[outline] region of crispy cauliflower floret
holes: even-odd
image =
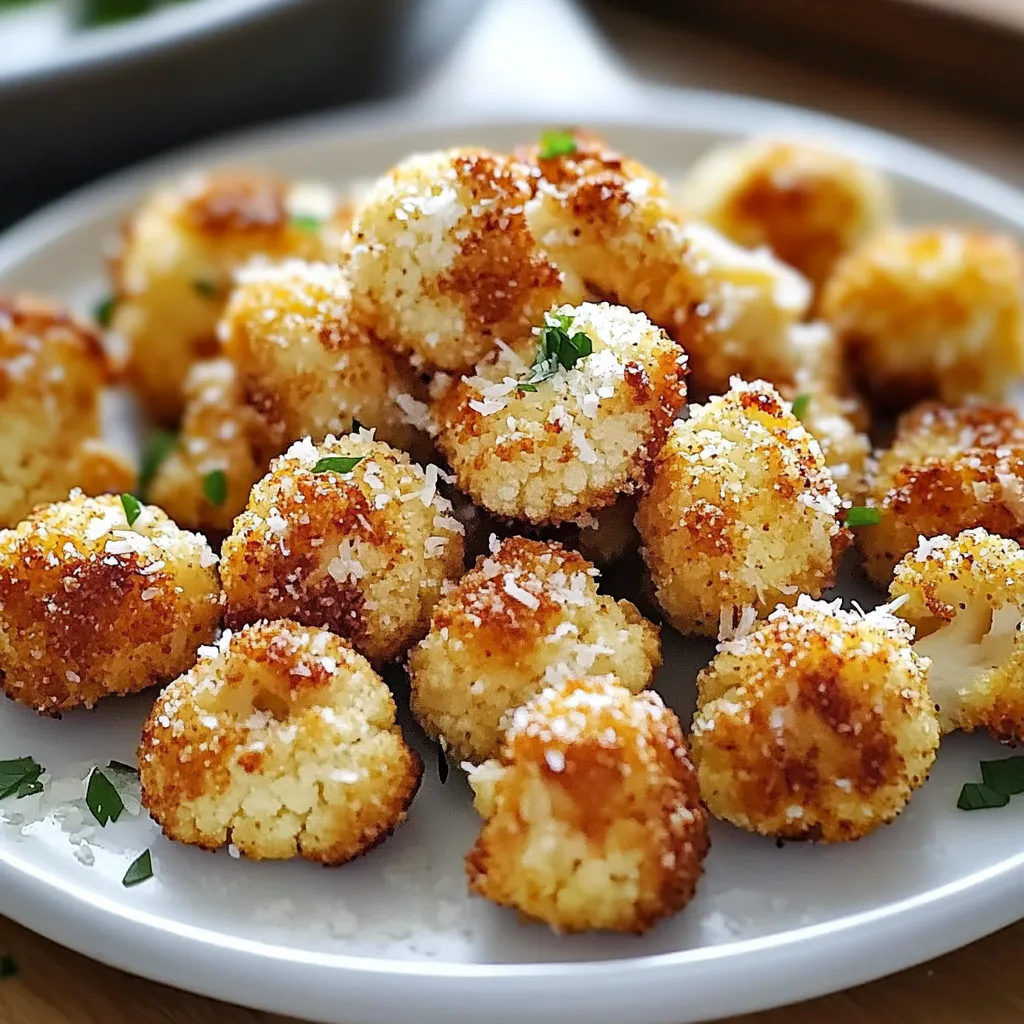
[[[658,920],[680,911],[693,896],[709,844],[706,819],[678,720],[653,691],[636,695],[612,680],[570,680],[544,691],[516,711],[498,762],[490,761],[471,772],[477,807],[485,819],[479,838],[466,859],[470,890],[501,905],[512,907],[565,933],[599,929],[642,934]]]
[[[726,634],[742,622],[781,603],[792,604],[801,591],[817,597],[834,582],[836,560],[851,538],[839,521],[840,499],[816,441],[804,429],[778,394],[762,380],[749,384],[735,379],[729,392],[703,406],[691,406],[689,420],[676,422],[655,464],[651,485],[640,501],[637,518],[644,557],[655,586],[657,599],[671,623],[685,633]]]
[[[349,861],[383,842],[403,820],[421,781],[422,761],[406,744],[395,720],[396,706],[385,683],[345,641],[328,632],[283,620],[257,623],[233,634],[225,633],[217,646],[204,648],[195,667],[172,682],[159,697],[143,730],[139,761],[144,804],[169,838],[213,850],[229,843],[240,853],[255,859],[304,858],[333,866]]]
[[[562,306],[547,314],[538,333],[516,351],[506,348],[446,391],[433,406],[439,429],[437,443],[449,460],[461,489],[486,509],[503,516],[538,523],[560,523],[613,504],[619,495],[631,493],[643,481],[648,464],[662,444],[670,424],[685,401],[685,354],[644,316],[618,306],[586,303],[578,307]],[[552,345],[589,344],[593,353],[561,362],[553,358],[545,371],[535,369]]]
[[[249,401],[264,417],[283,447],[307,435],[318,441],[328,434],[348,434],[355,420],[375,430],[378,438],[406,450],[416,445],[420,434],[409,420],[426,407],[413,396],[413,375],[353,320],[351,291],[346,272],[336,265],[289,260],[279,264],[253,263],[242,269],[219,328],[226,355],[235,363]]]
[[[463,527],[451,514],[451,503],[437,491],[438,467],[419,468],[406,454],[374,440],[370,430],[343,437],[328,436],[319,446],[304,438],[272,462],[270,472],[254,486],[246,510],[238,518],[222,549],[222,577],[226,603],[225,618],[230,629],[261,619],[291,618],[308,625],[321,625],[350,640],[358,651],[379,666],[402,654],[425,634],[444,580],[459,577],[463,568]]]
[[[192,362],[217,354],[216,326],[230,290],[234,272],[253,256],[318,258],[331,250],[336,229],[348,216],[325,187],[306,183],[292,184],[255,171],[220,171],[203,174],[191,174],[175,184],[164,187],[147,199],[125,226],[121,250],[110,266],[116,295],[112,327],[130,343],[130,377],[149,412],[162,420],[174,420],[182,409],[182,386]]]
[[[1024,422],[1019,411],[1009,406],[968,406],[952,409],[928,402],[900,417],[892,446],[880,454],[869,472],[866,503],[880,509],[881,523],[858,530],[857,540],[868,574],[881,588],[888,588],[895,564],[908,552],[917,548],[919,536],[929,538],[982,526],[992,533],[1024,542]]]
[[[531,699],[546,686],[574,676],[602,676],[617,672],[621,684],[635,692],[647,686],[661,662],[659,632],[627,601],[617,601],[598,592],[593,564],[558,544],[514,537],[501,542],[492,538],[492,554],[480,557],[476,565],[435,607],[428,636],[409,655],[412,710],[429,735],[442,738],[456,757],[477,763],[496,755],[509,711]]]
[[[3,458],[0,468],[0,527],[14,526],[37,505],[65,498],[73,486],[92,494],[130,489],[134,482],[134,471],[125,459],[99,441],[101,393],[111,371],[96,333],[65,312],[28,295],[0,296],[0,420],[2,424]]]
[[[1007,395],[1024,371],[1024,310],[1020,288],[1024,267],[1019,246],[1009,238],[948,228],[892,229],[874,237],[841,261],[823,291],[821,313],[834,326],[854,373],[878,405],[904,409],[919,399],[935,397],[952,404],[974,395],[997,401]]]
[[[194,663],[197,648],[211,639],[220,616],[220,595],[215,556],[203,537],[181,530],[157,508],[145,505],[131,527],[119,497],[88,498],[75,491],[68,500],[40,508],[14,529],[0,531],[0,678],[5,693],[40,712],[57,715],[80,704],[91,708],[102,696],[129,694],[175,677]]]
[[[739,244],[749,247],[768,246],[779,259],[794,267],[820,287],[839,258],[879,228],[891,217],[892,199],[889,183],[878,171],[859,162],[808,143],[767,139],[754,139],[713,149],[693,166],[676,195],[687,214],[708,223]]]
[[[1015,541],[990,535],[983,528],[963,532],[954,539],[948,536],[925,539],[897,565],[890,591],[891,600],[903,599],[896,612],[914,626],[917,638],[914,650],[931,661],[929,685],[943,731],[983,729],[1004,741],[1024,742],[1024,636],[1019,629],[1024,613],[1024,552]]]
[[[510,340],[521,336],[553,303],[578,300],[580,293],[542,251],[526,223],[523,206],[533,193],[529,169],[508,157],[478,149],[457,149],[410,156],[383,177],[357,207],[351,232],[350,266],[354,296],[365,322],[383,341],[427,368],[467,371],[493,349],[496,339]]]
[[[246,401],[234,365],[224,358],[197,362],[192,367],[184,384],[185,406],[178,443],[158,467],[148,489],[148,498],[167,513],[174,521],[187,528],[225,533],[230,531],[235,517],[244,509],[253,484],[265,474],[275,449],[275,442],[262,418]],[[222,502],[216,488],[209,487],[210,474],[222,474],[225,484]]]
[[[795,608],[779,607],[751,634],[720,644],[718,657],[698,676],[698,701],[690,738],[702,797],[711,814],[750,831],[785,839],[809,839],[830,842],[857,840],[895,817],[927,776],[938,746],[939,728],[927,686],[928,662],[912,652],[910,628],[884,607],[864,615],[841,610],[839,601],[829,604],[801,596]]]

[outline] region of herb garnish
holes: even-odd
[[[227,497],[227,480],[225,471],[221,469],[214,469],[205,474],[202,481],[203,493],[208,502],[216,506],[223,506]]]
[[[132,527],[142,513],[142,506],[138,499],[133,495],[129,493],[121,493],[120,500],[125,513],[126,519],[129,527]]]
[[[573,317],[567,314],[545,313],[545,325],[539,332],[539,344],[533,364],[527,376],[517,384],[520,391],[533,392],[537,390],[536,385],[550,379],[559,368],[572,369],[578,362],[593,352],[592,340],[583,332],[572,332]]]
[[[1012,796],[1024,793],[1024,755],[1016,755],[996,760],[980,762],[982,783],[968,782],[963,785],[956,806],[962,810],[973,810],[993,808],[1005,806]]]
[[[363,457],[335,456],[327,456],[319,459],[312,469],[313,474],[332,472],[343,474],[351,472],[358,463],[362,461]]]
[[[42,784],[38,781],[44,770],[32,757],[23,757],[17,759],[0,761],[0,799],[16,794],[19,799],[42,790]]]
[[[198,278],[193,281],[194,290],[201,296],[209,299],[218,298],[221,294],[221,287],[215,282],[205,278]]]
[[[160,467],[178,444],[178,438],[173,432],[162,429],[157,429],[151,434],[142,456],[139,477],[138,496],[141,500],[145,500],[148,490]]]
[[[546,160],[573,154],[577,151],[577,141],[571,132],[563,130],[547,130],[542,133],[539,154],[540,160]]]
[[[810,394],[806,393],[800,393],[793,400],[791,406],[794,417],[802,421],[808,410],[811,398]]]
[[[86,802],[91,812],[101,827],[105,827],[108,821],[116,822],[124,809],[124,804],[115,787],[99,768],[93,768],[88,777],[86,796]]]
[[[845,525],[853,528],[876,525],[880,524],[882,519],[881,512],[878,508],[867,506],[855,506],[846,510]]]
[[[296,214],[290,217],[290,225],[299,230],[314,233],[318,232],[322,226],[323,219],[309,214]]]
[[[109,329],[112,321],[113,314],[116,304],[116,297],[109,295],[96,303],[93,310],[94,318],[101,328],[105,329]]]
[[[965,783],[962,788],[957,803],[957,807],[962,810],[968,811],[1001,807],[1009,803],[1010,797],[983,784],[975,783]]]
[[[151,853],[148,848],[129,866],[122,880],[122,886],[131,887],[147,880],[153,876]]]

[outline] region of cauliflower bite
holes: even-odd
[[[0,408],[4,457],[0,469],[0,527],[14,526],[37,505],[65,498],[73,486],[91,493],[131,488],[135,473],[127,461],[99,440],[101,391],[112,374],[97,334],[67,313],[29,295],[0,296]]]
[[[723,634],[780,603],[792,604],[801,591],[816,597],[833,584],[838,556],[850,543],[850,534],[839,522],[840,500],[818,445],[771,386],[761,381],[748,384],[736,379],[730,391],[702,406],[691,406],[689,420],[676,422],[654,465],[652,483],[640,500],[637,518],[642,553],[656,589],[656,597],[670,622],[685,634]]]
[[[693,166],[676,195],[687,214],[708,223],[739,244],[749,247],[768,246],[779,259],[794,267],[819,287],[825,281],[837,260],[888,221],[893,204],[889,183],[876,169],[808,143],[766,139],[753,139],[713,149]]]
[[[395,720],[396,708],[388,688],[363,657],[332,633],[285,620],[255,624],[222,636],[217,646],[203,648],[197,665],[171,683],[158,698],[143,731],[139,760],[143,803],[169,838],[213,851],[229,842],[237,852],[254,859],[304,858],[330,865],[345,863],[382,843],[403,820],[421,781],[422,761],[406,744]]]
[[[309,183],[291,184],[260,172],[226,170],[192,175],[151,195],[125,226],[121,249],[110,265],[116,298],[112,326],[128,341],[130,352],[129,375],[150,414],[171,422],[182,410],[182,385],[192,362],[217,354],[216,326],[224,307],[235,271],[253,256],[317,258],[331,248],[334,229],[346,220],[329,189]]]
[[[943,731],[981,729],[1006,742],[1024,742],[1024,635],[1018,630],[1024,615],[1024,552],[1015,541],[990,535],[983,529],[973,529],[952,538],[946,535],[924,540],[898,564],[889,592],[898,614],[914,626],[917,638],[915,652],[932,660],[928,683]]]
[[[437,442],[453,468],[459,487],[492,513],[536,523],[563,523],[614,503],[621,494],[630,494],[643,482],[648,464],[663,442],[670,424],[685,402],[685,354],[644,316],[618,306],[586,303],[577,307],[563,306],[545,315],[543,327],[515,352],[507,347],[443,393],[433,407],[438,426]]]
[[[235,518],[245,507],[251,487],[264,475],[277,448],[274,439],[260,415],[246,401],[235,367],[228,359],[198,361],[192,367],[184,384],[185,406],[178,443],[157,469],[148,489],[148,499],[161,508],[176,522],[187,528],[224,533],[230,531]],[[222,474],[225,483],[223,501],[207,484],[211,474]]]
[[[903,409],[922,398],[936,397],[946,403],[956,403],[971,395],[998,401],[1007,395],[1024,371],[1024,313],[1022,309],[1021,284],[1024,262],[1014,240],[977,231],[960,231],[949,228],[893,229],[880,233],[842,260],[824,289],[821,302],[822,315],[833,325],[844,347],[853,372],[878,405]]]
[[[546,686],[574,676],[618,674],[620,683],[633,692],[644,689],[661,663],[659,631],[627,601],[617,601],[598,592],[595,567],[580,555],[557,544],[515,537],[499,542],[492,537],[492,554],[480,557],[475,568],[443,596],[434,610],[429,634],[410,654],[411,707],[427,734],[442,739],[456,757],[478,763],[497,754],[508,712],[535,696]]]
[[[340,438],[329,435],[319,446],[304,438],[271,463],[270,473],[254,486],[248,504],[222,548],[222,577],[226,603],[225,618],[230,629],[261,619],[291,618],[308,625],[321,625],[346,638],[377,666],[400,656],[425,634],[443,582],[461,575],[463,568],[463,527],[451,514],[451,503],[437,491],[438,467],[431,465],[424,470],[365,430]]]
[[[773,837],[838,842],[858,839],[893,819],[927,777],[939,743],[939,727],[927,687],[928,662],[911,649],[912,630],[884,606],[865,615],[841,610],[839,601],[829,604],[801,596],[794,609],[779,606],[753,633],[720,644],[717,658],[698,676],[698,701],[690,739],[702,797],[710,813],[743,829]]]
[[[880,510],[881,523],[859,530],[857,540],[868,575],[882,588],[888,588],[895,564],[908,552],[917,548],[919,537],[929,538],[982,526],[994,534],[1024,542],[1024,422],[1019,411],[1009,406],[972,405],[954,409],[927,402],[900,417],[891,449],[881,452],[870,470],[866,487],[867,504]]]
[[[494,347],[496,339],[510,340],[520,336],[554,303],[580,299],[580,287],[568,281],[537,244],[524,216],[524,205],[533,193],[529,169],[508,157],[478,149],[455,149],[411,156],[384,176],[357,206],[351,231],[350,269],[354,296],[364,321],[384,342],[425,368],[468,371]]]
[[[220,616],[220,590],[215,566],[217,559],[203,537],[179,529],[160,509],[144,505],[131,527],[120,498],[112,496],[88,498],[75,491],[68,500],[40,508],[14,529],[0,531],[0,681],[6,694],[44,714],[57,715],[80,704],[90,708],[105,695],[126,695],[173,678],[194,663],[198,646],[210,641]]]
[[[477,807],[486,821],[466,863],[471,891],[551,925],[556,931],[575,932],[596,929],[642,934],[660,919],[680,911],[692,898],[709,845],[706,816],[700,802],[695,775],[677,719],[654,692],[634,693],[610,679],[571,680],[545,690],[515,712],[498,761],[489,761],[470,773]]]
[[[346,273],[336,265],[289,260],[276,265],[263,262],[251,264],[241,270],[219,330],[225,353],[236,365],[249,402],[262,414],[283,446],[306,435],[316,439],[350,432],[354,420],[376,430],[378,438],[406,450],[416,445],[419,435],[409,417],[427,413],[424,405],[413,397],[413,376],[353,320],[351,291]]]

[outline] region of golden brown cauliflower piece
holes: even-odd
[[[748,384],[736,379],[730,391],[702,406],[691,406],[689,420],[676,422],[655,463],[651,485],[640,501],[637,518],[642,553],[652,577],[658,601],[670,622],[684,633],[728,635],[734,627],[781,603],[792,604],[801,591],[817,597],[834,582],[837,559],[851,539],[839,520],[840,500],[819,447],[773,388],[761,381]]]
[[[835,327],[855,376],[878,405],[902,410],[920,399],[936,397],[946,403],[956,403],[971,395],[998,401],[1006,396],[1024,371],[1024,308],[1020,291],[1024,265],[1019,247],[1013,240],[976,231],[961,231],[948,228],[891,229],[875,236],[842,260],[827,283],[821,299],[822,315]]]
[[[1024,541],[1024,422],[1019,411],[1009,406],[972,405],[953,409],[928,402],[901,416],[891,448],[881,453],[870,470],[867,485],[867,504],[879,508],[881,523],[858,530],[858,543],[868,574],[881,588],[888,588],[895,564],[908,552],[916,549],[919,537],[934,537],[982,526],[991,533]]]
[[[120,251],[110,265],[115,290],[114,329],[128,341],[130,352],[129,375],[148,411],[161,420],[172,421],[182,412],[182,384],[193,361],[217,355],[216,326],[230,291],[234,272],[253,256],[318,258],[336,248],[335,233],[349,216],[327,188],[307,183],[290,184],[271,175],[253,171],[225,170],[192,174],[157,191],[142,204],[125,227]]]
[[[939,744],[939,727],[927,687],[928,662],[912,652],[910,628],[883,606],[865,615],[841,610],[839,601],[829,604],[801,596],[795,608],[779,607],[750,634],[720,644],[718,656],[698,677],[698,702],[690,738],[702,797],[711,814],[744,829],[777,838],[836,842],[858,839],[895,817],[927,776]]]
[[[319,446],[304,438],[272,462],[270,472],[254,486],[246,509],[238,518],[222,549],[222,577],[226,603],[225,618],[230,629],[261,619],[291,618],[308,625],[321,625],[350,640],[356,649],[378,666],[402,655],[425,634],[444,580],[460,576],[463,568],[463,526],[451,516],[451,503],[437,491],[438,467],[419,468],[406,454],[374,440],[372,431],[363,430],[339,439],[329,435]]]
[[[131,527],[119,497],[88,498],[75,491],[68,500],[40,508],[14,529],[0,531],[0,677],[5,694],[45,714],[57,715],[80,704],[91,708],[102,696],[131,694],[175,677],[194,663],[197,648],[211,639],[220,616],[220,591],[213,553],[203,537],[181,530],[157,508],[145,505]]]
[[[12,527],[40,504],[63,499],[74,486],[90,494],[127,490],[133,486],[135,473],[128,461],[99,440],[101,393],[112,373],[96,332],[67,313],[30,295],[0,296],[0,408],[4,456],[0,469],[0,527]]]
[[[677,718],[651,690],[635,695],[612,679],[571,680],[545,690],[516,712],[501,751],[501,762],[489,761],[470,773],[477,807],[485,819],[479,838],[466,859],[470,890],[501,905],[512,907],[565,933],[597,929],[641,934],[660,919],[680,911],[693,896],[709,844],[706,818]]]
[[[818,287],[825,281],[837,260],[882,226],[891,216],[892,198],[889,183],[878,171],[857,161],[806,142],[765,139],[754,139],[713,149],[692,167],[676,195],[687,214],[706,222],[745,247],[768,246],[778,258],[799,270]]]
[[[572,677],[617,674],[621,684],[633,692],[647,687],[661,662],[659,632],[627,601],[617,601],[598,592],[595,567],[581,556],[555,543],[514,537],[500,542],[492,537],[492,551],[443,596],[434,610],[429,634],[409,655],[412,709],[429,736],[442,739],[456,757],[477,763],[496,755],[509,711],[531,699],[547,685]]]
[[[276,443],[261,416],[246,401],[235,367],[228,359],[198,361],[192,367],[184,384],[185,408],[178,443],[157,469],[148,489],[148,499],[161,508],[176,522],[187,528],[222,533],[230,531],[235,517],[244,509],[253,484],[263,476],[276,449]],[[209,485],[211,474],[223,474],[224,492],[222,502],[216,488]]]
[[[422,445],[422,437],[409,420],[426,414],[426,407],[414,397],[415,382],[412,374],[353,319],[351,290],[346,272],[336,265],[290,260],[275,265],[260,261],[242,268],[219,329],[225,353],[235,364],[248,400],[268,422],[281,447],[308,435],[316,442],[329,434],[341,435],[351,431],[354,419],[375,430],[378,438],[406,450]]]
[[[466,372],[494,348],[495,339],[512,340],[522,335],[554,303],[580,299],[580,288],[567,280],[538,245],[527,224],[523,206],[533,193],[529,169],[506,156],[477,149],[455,149],[411,156],[387,173],[357,205],[351,232],[350,268],[354,297],[365,323],[385,342],[423,367]]]
[[[915,653],[930,659],[929,685],[943,731],[981,729],[1006,742],[1024,742],[1024,637],[1019,628],[1024,615],[1024,552],[1015,541],[991,535],[981,528],[950,536],[922,539],[916,549],[905,556],[897,567],[889,592],[895,609],[916,631]]]
[[[639,486],[670,425],[685,400],[685,354],[645,317],[618,306],[586,303],[576,307],[564,306],[546,314],[537,334],[515,351],[507,347],[447,390],[434,404],[439,446],[448,459],[461,489],[492,513],[536,523],[560,523],[613,504],[620,494],[630,494]],[[559,362],[570,345],[590,346],[592,354]],[[541,371],[536,368],[555,345],[563,346]]]
[[[403,820],[422,778],[422,761],[406,744],[395,720],[396,708],[387,686],[345,641],[328,632],[284,620],[256,624],[222,636],[217,646],[203,648],[197,665],[171,683],[158,698],[143,731],[139,757],[143,803],[169,838],[213,850],[230,843],[235,851],[253,859],[304,858],[330,865],[345,863],[382,843]]]

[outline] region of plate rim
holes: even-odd
[[[927,892],[825,922],[770,935],[684,950],[614,959],[506,964],[400,960],[313,951],[234,937],[129,908],[73,882],[65,882],[13,854],[8,844],[0,846],[0,912],[57,942],[69,944],[62,920],[78,935],[92,930],[87,913],[100,912],[120,926],[106,933],[104,949],[87,952],[121,968],[172,985],[182,986],[181,964],[196,962],[187,950],[216,951],[221,956],[216,977],[194,974],[185,981],[190,990],[279,1012],[296,1012],[290,992],[251,989],[253,960],[319,973],[344,974],[350,987],[362,982],[361,998],[348,1006],[369,1024],[388,1019],[375,1012],[370,990],[383,976],[401,983],[429,1020],[453,1017],[451,984],[470,987],[474,995],[459,1010],[460,1015],[484,997],[492,1010],[501,998],[498,984],[515,1003],[507,1019],[549,1011],[562,983],[587,983],[589,994],[612,1000],[610,1017],[590,1015],[593,1022],[615,1019],[614,991],[637,989],[638,973],[643,972],[648,990],[670,991],[686,968],[701,965],[721,978],[722,998],[712,1007],[715,1015],[749,1012],[845,988],[911,966],[987,935],[1024,915],[1024,852]],[[299,148],[317,133],[348,144],[430,132],[479,130],[562,121],[662,132],[712,130],[738,135],[789,132],[805,136],[826,135],[831,145],[857,154],[930,188],[952,195],[1024,232],[1024,193],[995,177],[927,147],[857,123],[796,106],[737,94],[651,85],[638,94],[651,102],[640,113],[635,95],[597,111],[580,104],[535,103],[438,113],[416,103],[390,101],[317,114],[233,133],[154,157],[71,193],[0,233],[0,277],[60,237],[123,206],[127,197],[192,164],[238,162],[237,151],[245,150],[244,162],[259,162],[261,152]],[[814,945],[815,961],[827,961],[833,969],[809,974],[799,951]],[[887,942],[870,945],[870,931],[882,928]],[[649,1020],[678,1020],[683,1009]],[[500,1009],[488,1019],[504,1022]],[[735,986],[737,971],[748,984]]]

